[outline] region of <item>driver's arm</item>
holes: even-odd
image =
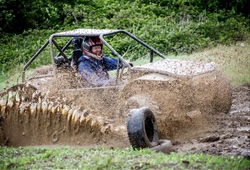
[[[83,80],[84,84],[85,85],[89,87],[95,87],[106,86],[110,85],[114,83],[114,81],[113,79],[109,79],[107,74],[109,74],[105,72],[99,73],[96,72],[95,68],[94,68],[89,65],[85,63],[80,63],[78,67],[78,72],[80,73]]]

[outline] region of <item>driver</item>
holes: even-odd
[[[114,85],[115,81],[115,79],[114,78],[110,78],[108,72],[109,71],[117,69],[118,59],[112,58],[107,57],[102,55],[102,49],[103,45],[99,37],[87,37],[83,40],[82,44],[82,48],[83,54],[78,60],[78,72],[80,73],[84,83],[84,86],[91,87],[99,87],[103,86]],[[122,67],[122,63],[120,63],[120,67]]]

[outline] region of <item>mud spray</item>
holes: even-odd
[[[1,145],[9,146],[66,145],[88,147],[98,146],[105,147],[117,147],[122,148],[130,146],[127,135],[125,119],[129,109],[141,107],[146,105],[152,110],[156,117],[160,133],[160,137],[170,139],[174,145],[174,151],[179,152],[190,152],[194,151],[198,152],[215,153],[232,153],[233,151],[237,153],[248,152],[247,147],[249,144],[249,136],[242,140],[244,144],[240,143],[240,149],[230,150],[227,151],[220,148],[225,148],[231,143],[222,139],[232,138],[231,142],[237,135],[237,130],[231,130],[227,133],[229,123],[233,126],[231,121],[237,122],[231,118],[238,113],[245,113],[246,118],[249,120],[249,107],[244,109],[243,105],[249,105],[249,84],[239,89],[235,89],[233,104],[229,114],[228,104],[221,106],[221,100],[231,100],[229,96],[222,96],[214,100],[212,93],[217,93],[218,89],[204,93],[204,87],[214,85],[208,83],[208,77],[204,77],[181,84],[172,81],[168,84],[160,83],[149,86],[143,86],[143,81],[139,81],[133,85],[126,82],[128,85],[123,87],[123,94],[121,95],[118,88],[106,90],[105,88],[95,90],[91,89],[87,90],[83,93],[78,89],[73,89],[82,87],[79,77],[71,72],[48,80],[36,82],[41,88],[38,90],[28,85],[20,86],[7,90],[1,99],[0,108],[1,112],[0,117],[0,141]],[[244,128],[249,127],[249,123],[243,121],[236,126],[242,126],[241,134],[250,130]],[[221,144],[215,147],[210,146],[211,142],[208,142],[210,138],[214,139],[215,134],[220,137],[213,141]],[[193,89],[184,90],[190,83],[194,84]],[[144,94],[145,89],[153,92],[148,95]],[[221,136],[224,133],[231,134],[231,137]],[[167,91],[161,88],[166,85],[169,87]],[[204,100],[208,100],[207,105],[202,104]],[[220,83],[224,86],[223,81],[215,82]],[[205,96],[202,94],[211,94],[211,96]],[[226,144],[223,147],[220,141]],[[40,74],[39,69],[35,74]],[[208,109],[212,107],[216,109]],[[239,107],[246,110],[239,109]]]

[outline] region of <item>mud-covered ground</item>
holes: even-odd
[[[229,113],[227,114],[222,113],[220,114],[214,115],[214,118],[211,118],[211,127],[207,130],[202,131],[202,128],[199,134],[195,134],[200,137],[195,137],[195,135],[192,139],[186,140],[176,141],[172,141],[174,146],[173,147],[173,151],[179,152],[190,153],[203,153],[219,155],[226,154],[239,155],[243,155],[250,159],[250,83],[249,83],[233,88],[233,103]],[[189,134],[186,135],[189,136]]]
[[[123,124],[125,125],[125,122],[116,122],[118,119],[110,119],[106,117],[104,122],[98,123],[99,116],[106,116],[99,113],[94,113],[86,107],[82,109],[87,118],[90,115],[99,115],[98,119],[91,122],[82,121],[84,123],[72,123],[68,122],[69,116],[65,115],[59,116],[53,113],[41,111],[35,115],[30,112],[26,113],[26,117],[22,114],[19,113],[6,120],[2,116],[2,128],[0,123],[0,130],[10,135],[6,137],[0,134],[0,138],[3,138],[2,144],[12,146],[43,145],[49,145],[54,146],[66,144],[87,147],[93,147],[93,142],[99,146],[110,147],[128,147],[129,143],[126,134],[126,127],[121,125],[121,129],[113,128],[109,124],[114,125]],[[229,113],[215,113],[206,117],[206,122],[195,122],[196,126],[192,130],[188,129],[179,130],[178,134],[171,139],[173,146],[171,150],[174,152],[191,153],[205,153],[217,155],[226,154],[239,155],[243,155],[250,159],[250,83],[248,83],[237,87],[233,87],[233,103]],[[110,108],[110,104],[108,104],[106,108]],[[79,142],[84,138],[85,142]],[[195,121],[199,121],[199,119],[195,119]],[[62,85],[67,86],[67,84]]]

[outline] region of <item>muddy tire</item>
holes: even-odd
[[[130,143],[134,149],[144,148],[148,147],[150,148],[155,146],[158,145],[159,140],[158,133],[158,129],[157,127],[155,118],[151,110],[146,107],[143,107],[139,109],[134,109],[130,111],[127,117],[127,130]]]

